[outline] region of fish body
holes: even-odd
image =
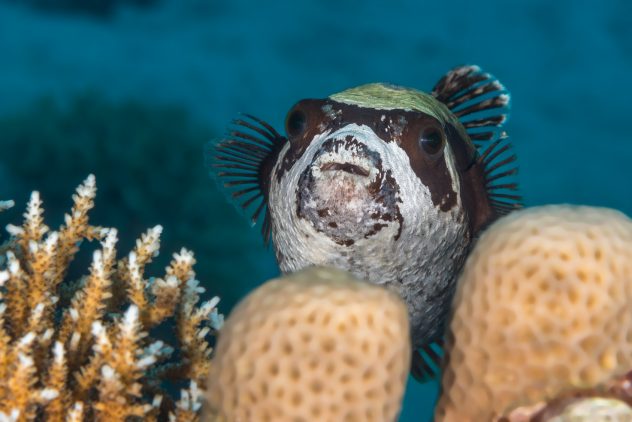
[[[252,222],[261,219],[265,240],[271,239],[281,271],[287,273],[314,265],[329,265],[347,270],[357,276],[397,292],[408,306],[413,346],[422,352],[414,355],[414,373],[422,380],[435,371],[429,363],[439,361],[432,343],[440,342],[458,274],[477,234],[495,218],[520,206],[515,183],[497,182],[516,173],[507,138],[502,129],[507,114],[509,97],[504,88],[496,79],[474,66],[463,66],[451,71],[439,81],[431,93],[387,84],[376,83],[353,88],[323,99],[303,99],[291,108],[286,119],[286,136],[281,135],[268,124],[250,116],[235,120],[235,129],[214,148],[213,165],[218,171],[217,175],[244,209],[253,207]]]

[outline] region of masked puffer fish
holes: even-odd
[[[304,99],[295,104],[287,114],[284,137],[267,123],[248,114],[237,119],[225,139],[211,145],[211,165],[220,181],[240,207],[249,212],[253,223],[262,222],[262,232],[266,243],[271,239],[281,272],[286,273],[314,265],[327,265],[342,268],[365,280],[383,285],[399,294],[408,305],[414,347],[412,373],[420,381],[435,376],[441,353],[440,345],[458,274],[474,240],[484,227],[498,217],[520,206],[516,183],[509,179],[517,172],[506,134],[502,129],[509,109],[509,96],[502,84],[476,66],[462,66],[449,71],[428,94],[417,90],[381,83],[367,84],[338,93],[324,99]]]

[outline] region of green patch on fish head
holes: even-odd
[[[435,118],[443,125],[450,123],[456,127],[463,128],[457,117],[442,103],[433,96],[424,92],[410,88],[390,84],[378,83],[371,83],[349,89],[330,96],[329,98],[342,103],[380,110],[395,110],[416,111],[424,113]]]

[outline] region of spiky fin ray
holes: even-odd
[[[516,156],[512,150],[512,146],[508,139],[507,135],[503,131],[498,138],[486,147],[478,158],[478,161],[484,169],[485,187],[492,207],[497,215],[504,215],[512,211],[522,207],[522,197],[516,193],[518,189],[518,185],[514,180],[518,170],[516,163]]]
[[[437,341],[437,342],[426,345],[417,350],[413,350],[411,366],[411,374],[419,383],[424,383],[436,378],[440,371],[441,363],[443,358],[442,341]]]
[[[508,117],[510,102],[509,94],[503,85],[491,75],[482,71],[478,66],[462,66],[449,71],[435,86],[431,94],[447,106],[459,119],[472,139],[478,141],[486,141],[494,139]]]
[[[253,226],[262,221],[261,230],[265,244],[269,243],[271,233],[270,216],[267,207],[267,194],[266,181],[268,177],[265,173],[270,160],[275,157],[286,139],[281,135],[269,124],[251,115],[244,114],[239,118],[235,119],[226,136],[218,142],[209,143],[207,151],[207,163],[218,183],[229,195],[231,199],[249,218]]]

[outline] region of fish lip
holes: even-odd
[[[320,171],[333,171],[337,170],[360,176],[367,177],[370,175],[370,171],[367,169],[358,165],[346,162],[328,162],[320,165]]]

